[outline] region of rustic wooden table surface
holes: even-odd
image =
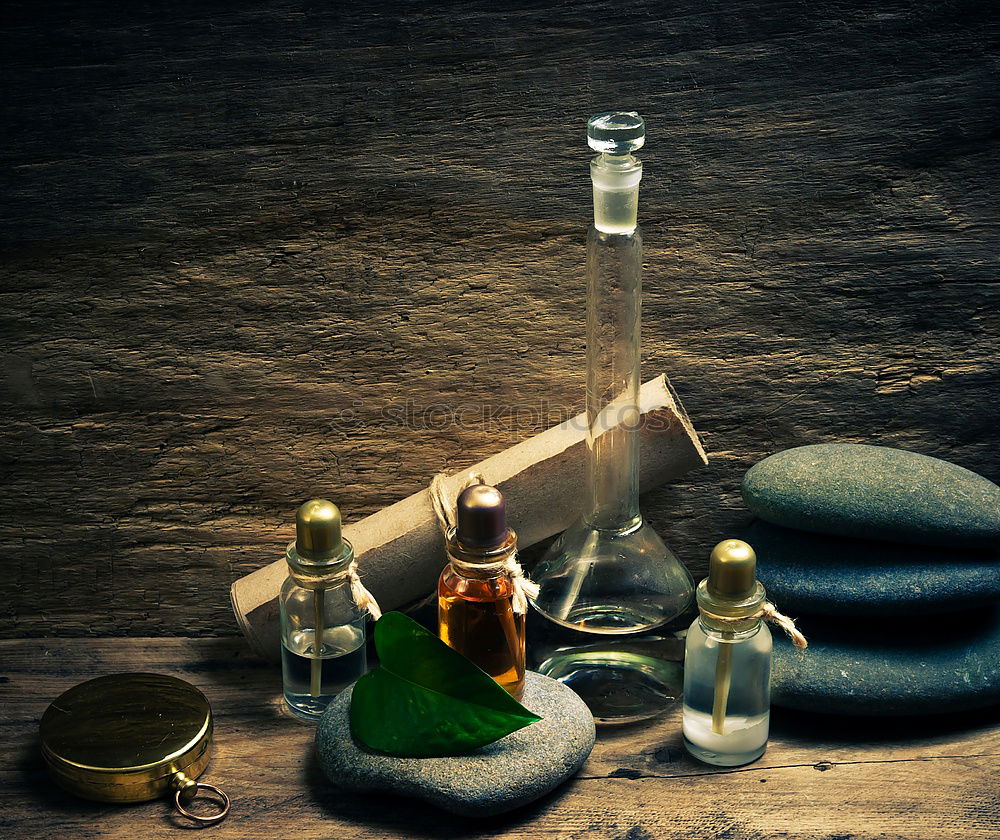
[[[284,712],[280,699],[280,671],[251,657],[241,641],[233,639],[70,639],[0,642],[5,679],[0,684],[0,724],[5,738],[0,758],[0,827],[3,838],[168,838],[186,825],[164,800],[129,807],[87,803],[56,791],[47,779],[37,745],[37,723],[48,702],[73,683],[109,672],[140,669],[177,675],[201,688],[211,700],[216,718],[216,752],[203,778],[227,790],[234,802],[230,817],[205,836],[243,840],[286,838],[505,838],[509,840],[549,837],[571,840],[762,840],[775,837],[784,840],[995,840],[1000,834],[997,788],[1000,736],[996,713],[978,713],[934,719],[862,722],[774,711],[772,738],[764,758],[745,768],[724,771],[692,761],[681,746],[677,711],[651,723],[600,733],[596,748],[576,778],[541,801],[513,813],[481,821],[454,817],[412,800],[342,793],[317,770],[312,747],[315,729]]]
[[[468,466],[583,406],[582,264],[590,201],[583,122],[590,112],[629,106],[648,118],[641,214],[645,235],[644,376],[668,372],[709,452],[710,466],[643,498],[645,512],[697,575],[711,546],[747,521],[737,488],[742,471],[765,455],[790,446],[834,440],[892,445],[940,456],[1000,480],[1000,197],[999,7],[996,3],[828,0],[443,3],[346,4],[285,0],[143,3],[20,0],[0,12],[0,569],[2,837],[178,836],[163,803],[116,809],[69,800],[46,785],[33,738],[44,705],[79,678],[135,667],[182,675],[207,691],[218,713],[218,752],[210,772],[236,799],[217,837],[366,837],[754,838],[969,840],[998,837],[997,731],[989,714],[916,722],[854,723],[778,713],[767,757],[744,771],[714,771],[690,762],[679,747],[676,717],[604,735],[582,775],[559,793],[509,818],[470,824],[412,804],[343,796],[318,778],[308,748],[312,732],[280,713],[277,673],[247,658],[227,604],[231,581],[281,555],[295,507],[309,495],[332,495],[353,520],[423,488],[434,472]]]

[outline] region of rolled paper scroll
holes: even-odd
[[[584,505],[587,423],[583,413],[447,478],[456,497],[469,471],[481,474],[486,482],[499,488],[507,499],[508,522],[516,532],[522,549],[562,531],[580,515]],[[374,594],[383,610],[393,610],[430,593],[446,560],[443,543],[429,489],[424,489],[345,528],[342,535],[352,543],[363,584]],[[640,491],[646,491],[708,462],[695,431],[664,375],[642,384],[639,395],[640,423]],[[287,574],[287,564],[280,559],[236,581],[231,588],[232,605],[239,624],[254,651],[268,659],[279,659],[280,645],[277,594]]]

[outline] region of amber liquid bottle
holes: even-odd
[[[507,527],[503,497],[498,489],[486,485],[477,485],[464,490],[458,499],[456,528],[448,537],[449,560],[440,577],[438,589],[439,636],[448,645],[461,653],[492,677],[515,698],[520,698],[524,687],[525,663],[525,616],[516,614],[513,608],[514,585],[503,565],[517,551],[517,535]]]

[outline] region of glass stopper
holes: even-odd
[[[592,116],[588,121],[588,145],[595,151],[615,155],[626,155],[643,147],[645,140],[645,126],[643,118],[636,112],[609,112]]]

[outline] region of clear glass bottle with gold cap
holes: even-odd
[[[504,497],[497,488],[481,483],[465,489],[458,497],[455,528],[448,534],[447,547],[449,562],[440,575],[438,590],[439,637],[447,644],[464,655],[492,677],[514,697],[520,699],[523,692],[525,671],[525,615],[515,609],[515,584],[507,567],[518,551],[516,533],[507,527]]]
[[[690,627],[686,642],[683,716],[683,734],[686,748],[695,757],[707,763],[722,766],[738,766],[754,761],[764,753],[768,737],[770,701],[771,634],[759,615],[765,600],[765,589],[756,578],[756,555],[748,544],[739,540],[725,540],[714,547],[710,559],[709,576],[697,586],[697,600],[700,614]]]
[[[316,498],[303,504],[296,514],[296,538],[285,550],[290,573],[279,594],[284,698],[290,710],[302,719],[317,720],[334,696],[366,671],[365,625],[366,613],[356,602],[351,590],[351,576],[354,551],[349,542],[341,536],[341,513],[332,502]]]

